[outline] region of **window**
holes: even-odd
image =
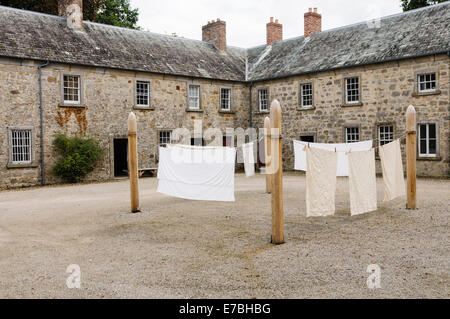
[[[81,93],[80,95],[81,81],[80,76],[74,75],[64,75],[63,78],[63,95],[64,103],[75,104],[80,104],[81,102]]]
[[[188,97],[189,109],[198,110],[200,109],[200,86],[196,85],[190,85],[188,89]]]
[[[357,77],[351,77],[353,78],[349,78],[345,79],[345,102],[348,104],[357,103],[360,101],[359,78]]]
[[[220,109],[224,111],[230,111],[231,109],[231,89],[227,88],[221,88],[220,105]]]
[[[315,142],[315,138],[314,135],[307,135],[303,136],[300,136],[300,141],[306,142],[313,143]]]
[[[205,146],[205,142],[203,138],[191,138],[191,146]]]
[[[269,111],[268,102],[268,90],[266,89],[260,89],[258,92],[259,110],[261,112],[265,112]]]
[[[423,124],[419,124],[418,134],[419,146],[419,156],[424,157],[433,157],[437,156],[437,123],[425,123]]]
[[[360,127],[346,127],[345,130],[345,142],[348,143],[352,143],[359,142],[360,137],[359,128]]]
[[[150,105],[150,82],[146,81],[136,81],[136,106],[141,107],[149,107]]]
[[[436,91],[437,84],[436,77],[436,73],[431,73],[429,74],[419,74],[417,79],[418,87],[418,92],[421,93],[432,92]]]
[[[301,107],[304,108],[309,108],[313,106],[313,90],[312,83],[306,83],[300,85],[301,95]]]
[[[226,147],[233,147],[233,136],[223,136],[223,146]]]
[[[394,129],[393,125],[380,125],[382,126],[378,126],[378,141],[379,141],[378,145],[381,146],[389,143],[393,141],[394,139]]]
[[[11,158],[11,164],[32,164],[32,142],[31,138],[32,134],[32,129],[10,129],[10,138],[11,146],[10,144]]]
[[[160,146],[161,146],[165,147],[167,144],[171,144],[172,140],[172,131],[168,131],[169,130],[165,131],[160,131],[159,134],[159,142]]]

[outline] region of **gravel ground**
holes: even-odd
[[[379,211],[355,217],[349,215],[348,180],[339,178],[336,202],[337,212],[335,216],[323,218],[305,218],[305,176],[291,173],[284,176],[285,234],[287,243],[277,246],[269,244],[271,226],[270,195],[265,194],[265,177],[261,175],[248,179],[239,173],[236,178],[236,203],[224,203],[187,201],[155,193],[157,180],[151,177],[140,181],[142,214],[128,214],[128,180],[97,184],[49,187],[0,192],[0,297],[7,298],[450,298],[450,180],[418,179],[418,211],[404,210],[405,200],[399,199],[389,202],[381,202],[383,196],[382,179],[377,179]],[[381,289],[367,289],[367,265],[375,263],[381,267]],[[81,269],[81,289],[68,289],[66,285],[68,264],[78,264]]]

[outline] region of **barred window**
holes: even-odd
[[[31,140],[31,129],[13,129],[10,131],[11,137],[11,159],[13,164],[30,164],[32,161],[31,149],[32,145]]]
[[[357,77],[351,77],[353,78],[349,78],[345,79],[345,89],[346,103],[358,103],[360,100],[360,91],[359,78]]]
[[[73,104],[77,104],[81,103],[80,90],[80,76],[74,75],[64,75],[63,78],[63,94],[64,102],[67,103]]]
[[[313,92],[312,83],[304,83],[306,84],[301,84],[301,107],[305,108],[312,107],[313,105]]]
[[[164,130],[166,131],[160,131],[159,134],[159,143],[161,146],[165,146],[167,144],[171,144],[172,138],[172,131],[168,130]]]
[[[138,106],[149,107],[150,105],[150,82],[146,81],[136,81],[136,105]]]
[[[360,136],[359,127],[346,127],[345,130],[346,135],[345,142],[348,143],[352,143],[359,142],[360,138]]]
[[[394,129],[393,125],[382,125],[378,127],[378,141],[379,141],[378,145],[381,146],[389,143],[393,141],[394,139]]]
[[[189,104],[189,108],[192,109],[196,110],[200,109],[200,86],[196,85],[190,85],[188,91]]]
[[[231,107],[231,89],[227,88],[222,88],[221,91],[221,101],[220,99],[221,110],[228,111],[230,111]]]
[[[437,83],[436,80],[436,75],[435,73],[432,73],[428,74],[422,74],[418,75],[418,92],[432,92],[436,90]]]
[[[266,89],[261,89],[258,91],[259,107],[259,111],[261,112],[265,112],[269,110],[268,103],[268,90]]]
[[[423,124],[419,124],[418,136],[419,144],[419,156],[424,157],[435,157],[437,154],[437,127],[436,123],[427,123]]]

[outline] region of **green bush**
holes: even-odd
[[[93,171],[95,164],[103,157],[104,152],[100,147],[97,141],[91,138],[69,137],[63,134],[58,134],[53,143],[59,155],[60,155],[56,163],[53,168],[53,173],[68,182],[73,183],[78,182],[89,173]]]

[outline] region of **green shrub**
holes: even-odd
[[[60,155],[56,163],[53,168],[53,173],[68,182],[73,183],[78,182],[89,173],[93,171],[95,164],[103,157],[104,152],[100,147],[97,141],[91,138],[69,137],[63,134],[58,134],[53,143],[59,155]]]

